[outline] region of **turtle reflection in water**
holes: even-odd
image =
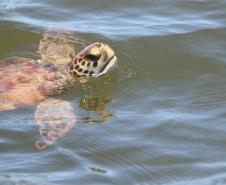
[[[0,62],[0,111],[7,111],[16,109],[22,107],[37,104],[37,107],[35,113],[35,120],[39,125],[39,129],[42,140],[36,142],[36,147],[39,149],[43,149],[52,144],[61,137],[65,135],[74,125],[76,121],[73,109],[70,103],[66,101],[53,98],[53,96],[60,94],[77,83],[81,83],[91,77],[97,77],[106,73],[113,67],[116,62],[116,57],[114,52],[107,44],[98,42],[92,44],[87,47],[75,55],[75,51],[74,44],[68,34],[53,32],[48,32],[44,34],[44,38],[40,42],[38,53],[39,52],[41,59],[37,60],[28,58],[15,57],[4,60]],[[75,57],[71,59],[70,55],[74,55]]]
[[[102,123],[108,120],[114,116],[115,114],[107,109],[105,106],[113,100],[109,97],[104,96],[102,97],[84,97],[80,100],[79,105],[79,107],[83,109],[88,111],[90,113],[95,113],[90,116],[85,116],[82,121],[86,123]]]

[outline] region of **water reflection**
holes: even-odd
[[[85,115],[82,119],[82,122],[90,124],[95,123],[100,124],[105,122],[109,120],[116,115],[116,114],[107,108],[107,104],[108,104],[112,101],[111,97],[107,96],[97,97],[87,96],[83,96],[85,97],[82,97],[79,103],[79,107],[87,112],[86,117]]]

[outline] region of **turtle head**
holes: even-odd
[[[107,44],[97,42],[90,45],[77,54],[77,56],[69,63],[68,68],[69,73],[75,75],[73,76],[87,77],[94,76],[92,77],[97,77],[107,72],[113,67],[116,62],[117,59],[114,52]]]

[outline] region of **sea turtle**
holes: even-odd
[[[39,149],[43,149],[52,144],[61,137],[65,135],[73,126],[76,122],[76,118],[72,107],[70,103],[66,101],[57,99],[53,96],[60,94],[66,89],[72,87],[77,83],[83,82],[83,80],[92,77],[97,77],[109,71],[116,62],[117,59],[113,50],[106,43],[96,42],[86,47],[73,58],[68,57],[75,54],[73,39],[66,37],[69,34],[62,34],[58,32],[47,32],[40,42],[38,53],[39,52],[42,58],[38,60],[28,58],[18,57],[13,57],[0,61],[0,111],[7,111],[30,105],[37,105],[34,117],[39,126],[39,130],[42,140],[36,142],[36,147]]]

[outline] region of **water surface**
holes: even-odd
[[[160,0],[120,1],[98,0],[88,1],[76,0],[41,0],[37,2],[30,0],[2,0],[0,4],[0,59],[15,56],[23,56],[33,58],[38,58],[37,51],[38,45],[43,33],[51,27],[71,29],[75,37],[84,40],[88,43],[99,41],[106,42],[112,46],[118,55],[118,65],[117,69],[95,81],[90,82],[84,86],[78,86],[57,97],[71,102],[78,120],[77,125],[67,135],[54,145],[45,150],[39,151],[34,146],[35,141],[39,138],[37,126],[33,120],[35,106],[9,112],[1,112],[0,137],[0,184],[7,185],[70,185],[81,184],[104,185],[108,184],[127,185],[222,185],[226,183],[226,76],[226,34],[225,30],[226,20],[226,0],[211,0]],[[104,119],[99,118],[100,113],[105,115]]]

